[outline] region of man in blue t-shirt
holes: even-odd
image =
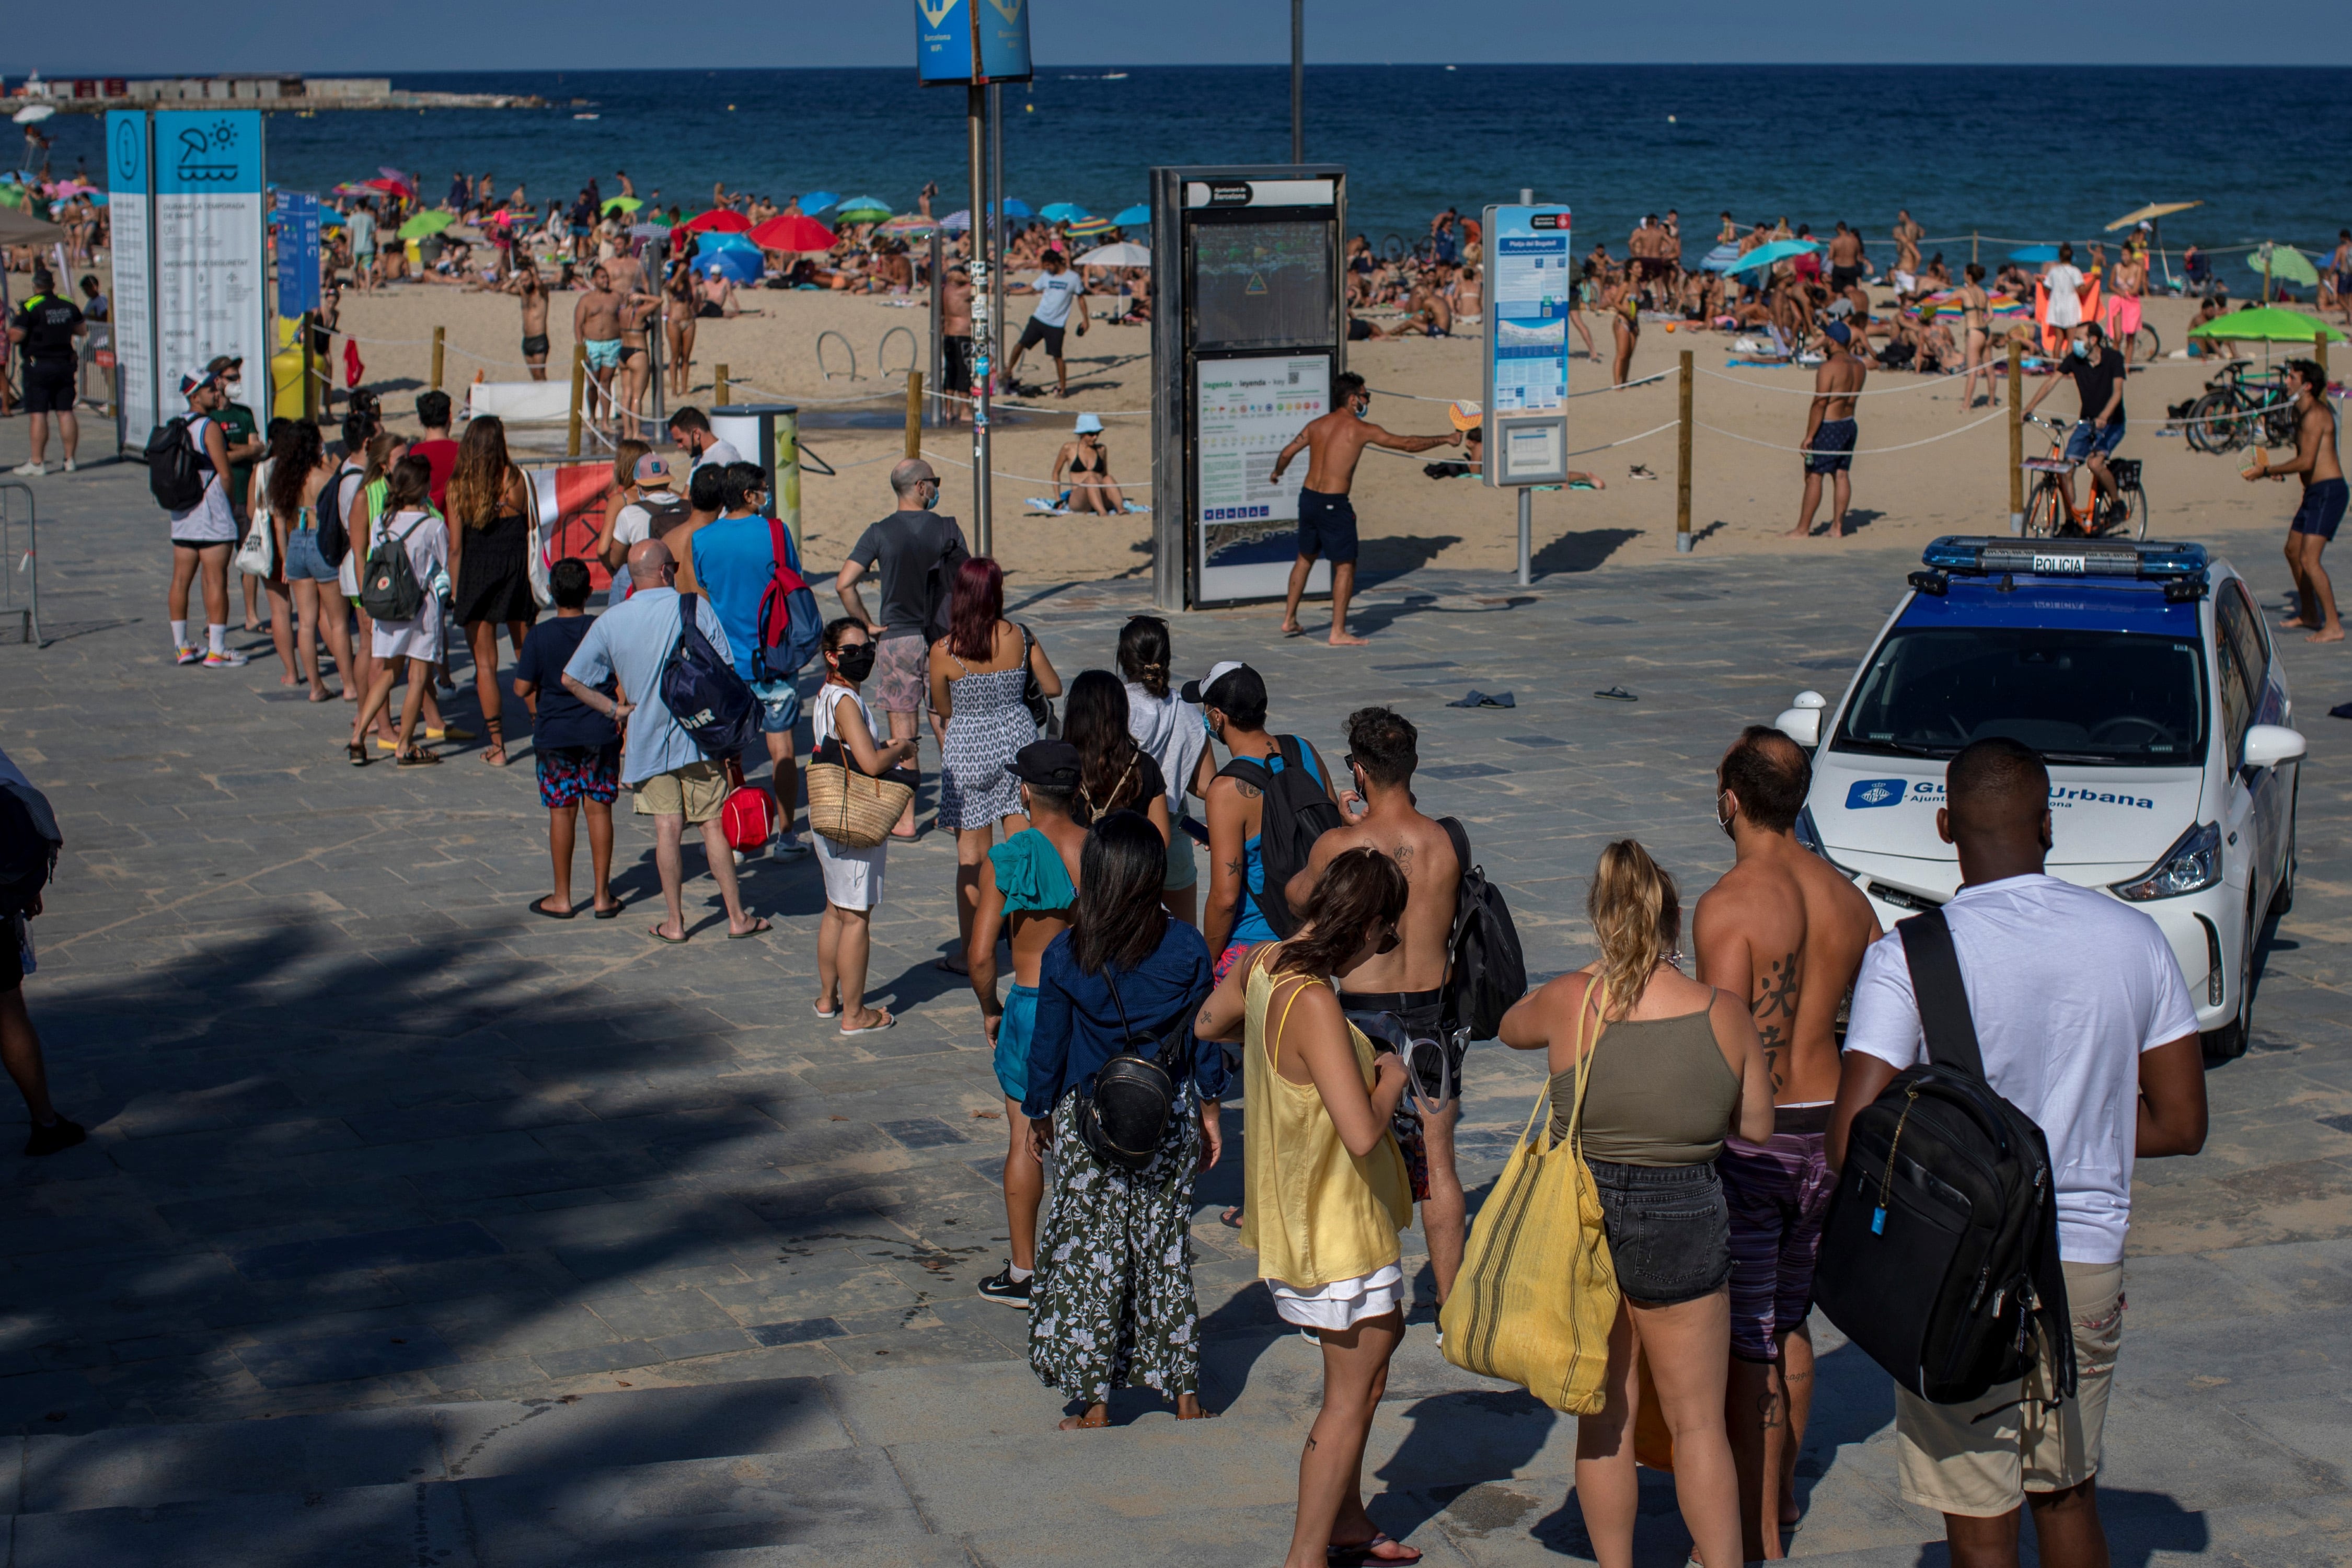
[[[1022,355],[1030,348],[1042,342],[1056,366],[1058,397],[1068,396],[1066,368],[1064,357],[1065,330],[1074,304],[1077,311],[1077,334],[1086,335],[1089,319],[1083,279],[1069,267],[1061,250],[1049,248],[1043,257],[1045,269],[1027,287],[1039,300],[1032,317],[1007,360],[1004,370],[1007,385],[1018,393],[1017,370]]]
[[[556,615],[533,626],[518,658],[513,689],[532,713],[533,751],[542,803],[549,810],[554,891],[530,904],[531,912],[560,921],[575,918],[571,879],[578,814],[587,814],[594,879],[593,915],[600,920],[617,916],[623,906],[609,886],[614,837],[611,809],[619,787],[619,731],[613,720],[590,709],[563,687],[562,674],[590,632],[593,624],[584,610],[593,585],[584,562],[569,556],[555,563],[548,574]],[[615,694],[614,682],[610,678],[595,689],[609,699]]]
[[[800,700],[793,673],[779,673],[759,679],[753,660],[762,637],[761,610],[779,565],[798,573],[799,563],[789,529],[776,528],[763,512],[767,500],[767,476],[757,464],[738,461],[726,465],[721,484],[721,516],[696,529],[690,540],[694,580],[719,616],[739,675],[751,684],[762,705],[762,730],[772,771],[772,787],[777,801],[780,833],[769,848],[772,860],[792,860],[807,853],[809,847],[793,829],[799,797],[793,733],[800,717]]]

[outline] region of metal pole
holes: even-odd
[[[1528,586],[1531,583],[1532,516],[1531,504],[1531,490],[1524,485],[1517,487],[1517,585]]]
[[[1005,198],[1003,162],[1002,89],[999,84],[990,84],[987,106],[990,126],[989,181],[991,218],[991,245],[993,315],[1000,335],[1007,335],[1004,325],[1009,321],[1005,296],[1008,217],[1003,209]]]
[[[1690,553],[1696,545],[1692,529],[1693,449],[1694,426],[1693,410],[1695,377],[1693,351],[1684,350],[1680,355],[1676,552]]]
[[[1304,141],[1304,0],[1291,0],[1291,142],[1290,160],[1295,165],[1305,162]]]
[[[988,238],[989,233],[986,122],[987,89],[975,86],[968,89],[968,132],[970,164],[972,305],[972,467],[974,503],[973,537],[980,555],[991,554],[992,542],[990,517],[990,446],[994,319]]]
[[[2010,532],[2013,536],[2022,536],[2024,522],[2024,491],[2022,477],[2023,446],[2021,382],[2021,347],[2012,339],[2008,345]]]
[[[943,295],[945,283],[945,258],[941,230],[935,226],[929,234],[929,274],[930,281],[929,384],[932,390],[929,415],[932,423],[943,423],[947,410],[940,394],[944,386]]]

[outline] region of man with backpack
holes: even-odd
[[[730,939],[748,938],[770,930],[770,922],[744,911],[720,814],[729,787],[725,773],[672,712],[665,698],[664,677],[684,641],[683,598],[674,587],[676,563],[662,541],[648,541],[632,548],[627,567],[637,592],[598,616],[562,674],[565,689],[588,709],[625,724],[622,784],[635,792],[635,814],[655,818],[656,866],[667,907],[667,918],[647,931],[657,941],[675,945],[688,941],[682,891],[684,828],[690,823],[700,829],[710,870],[726,907]],[[695,597],[696,628],[712,649],[729,647],[724,624],[708,599]],[[620,698],[598,689],[617,677]]]
[[[1182,700],[1201,704],[1212,736],[1225,745],[1232,759],[1211,781],[1205,796],[1213,875],[1202,925],[1218,981],[1257,943],[1289,935],[1296,926],[1286,891],[1293,877],[1306,866],[1318,837],[1345,823],[1329,770],[1311,743],[1293,735],[1275,736],[1266,731],[1267,696],[1259,672],[1236,661],[1214,665],[1205,679],[1183,686]]]
[[[1962,887],[1940,910],[1907,921],[1868,950],[1857,981],[1826,1151],[1832,1166],[1843,1169],[1856,1121],[1906,1069],[1926,1059],[1924,1034],[1962,1042],[1971,1024],[1986,1086],[2039,1127],[2046,1140],[2075,1391],[2065,1394],[2066,1348],[2039,1335],[2039,1361],[2026,1379],[1998,1383],[1965,1404],[1934,1404],[1898,1384],[1895,1398],[1899,1489],[1911,1502],[1944,1512],[1953,1568],[2015,1568],[2021,1507],[2032,1508],[2041,1563],[2059,1568],[2107,1563],[2094,1488],[2124,1312],[2124,1257],[2134,1158],[2194,1153],[2204,1144],[2207,1113],[2200,1034],[2179,968],[2157,923],[2126,903],[2043,873],[2053,834],[2047,771],[2038,753],[2012,740],[1973,742],[1950,763],[1937,831],[1957,847]],[[1905,931],[1924,921],[1948,927],[1960,985],[1951,987],[1935,948],[1926,932]],[[1889,1205],[1910,1200],[1881,1190],[1873,1228],[1885,1229]],[[1832,1248],[1843,1241],[1837,1208],[1853,1196],[1842,1185],[1832,1212]],[[1825,1249],[1822,1275],[1862,1268]],[[1948,997],[1923,1023],[1918,990]],[[1915,1081],[1913,1105],[1931,1104]],[[1957,1059],[1939,1047],[1937,1068]]]
[[[690,543],[693,577],[719,616],[735,667],[761,705],[760,726],[772,768],[772,788],[777,803],[779,832],[769,849],[772,861],[797,859],[810,849],[793,830],[799,787],[793,737],[802,707],[794,678],[816,649],[824,629],[813,594],[800,576],[798,554],[788,528],[778,519],[762,514],[768,498],[766,473],[754,463],[727,464],[721,478],[721,516],[694,530]]]
[[[1388,707],[1358,710],[1346,722],[1349,752],[1343,761],[1356,786],[1339,797],[1349,820],[1316,838],[1307,864],[1287,881],[1286,902],[1294,909],[1303,906],[1334,857],[1354,848],[1371,847],[1393,860],[1406,877],[1410,893],[1393,951],[1373,956],[1349,974],[1342,1011],[1369,1037],[1394,1047],[1411,1074],[1411,1095],[1399,1109],[1417,1110],[1426,1157],[1426,1195],[1422,1202],[1423,1226],[1440,1307],[1450,1293],[1463,1256],[1466,1205],[1454,1161],[1453,1131],[1459,1112],[1461,1070],[1470,1033],[1448,1027],[1446,1002],[1451,945],[1466,863],[1458,823],[1433,820],[1417,811],[1410,782],[1417,764],[1417,730]]]
[[[226,401],[216,376],[209,369],[186,372],[179,384],[187,412],[155,428],[146,449],[151,491],[168,513],[174,567],[167,597],[167,614],[177,665],[202,663],[207,668],[235,668],[247,663],[246,656],[225,647],[228,606],[227,567],[238,534],[229,494],[230,451],[217,414]],[[201,570],[207,646],[202,653],[187,641],[187,606],[191,587]]]
[[[648,540],[666,536],[671,529],[687,521],[693,510],[688,501],[676,493],[669,462],[656,454],[647,453],[637,459],[625,491],[625,502],[614,514],[606,535],[599,542],[598,552],[610,573],[620,574],[632,548]]]

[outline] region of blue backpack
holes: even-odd
[[[763,594],[757,620],[758,637],[752,658],[756,679],[763,680],[792,678],[815,656],[822,640],[824,623],[814,595],[794,566],[789,532],[779,519],[769,517],[774,574]]]
[[[723,645],[716,649],[698,624],[698,595],[681,594],[678,599],[681,619],[679,637],[661,676],[661,695],[673,718],[708,759],[718,761],[733,756],[753,743],[759,736],[760,706],[751,688],[737,672]]]

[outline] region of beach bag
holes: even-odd
[[[948,543],[926,574],[925,637],[928,643],[935,643],[948,637],[951,629],[952,586],[961,563],[970,556],[959,534],[951,531]],[[951,531],[956,527],[952,518],[944,521]]]
[[[1034,647],[1034,637],[1024,625],[1021,628],[1024,638],[1024,680],[1023,701],[1041,738],[1055,738],[1060,734],[1060,726],[1051,700],[1045,693],[1031,660]]]
[[[266,511],[260,516],[254,518],[245,539],[238,546],[234,557],[236,567],[245,575],[267,578],[274,576],[278,570],[278,555],[274,518]]]
[[[1901,1071],[1878,1099],[1853,1117],[1844,1163],[1825,1217],[1813,1295],[1827,1317],[1904,1388],[1932,1404],[1967,1404],[1998,1384],[2021,1378],[2037,1362],[2037,1336],[2047,1342],[2059,1399],[2076,1392],[2076,1370],[2058,1237],[2053,1169],[2042,1131],[1988,1085],[1962,976],[1945,915],[1939,909],[1898,922],[1930,1060]]]
[[[1584,1016],[1605,1008],[1606,989],[1597,982],[1577,1023],[1578,1059],[1569,1129],[1557,1142],[1549,1137],[1550,1085],[1539,1094],[1528,1123],[1470,1230],[1462,1266],[1440,1316],[1444,1357],[1463,1370],[1518,1384],[1556,1411],[1580,1415],[1599,1414],[1606,1401],[1610,1336],[1621,1302],[1594,1181],[1580,1152],[1580,1122],[1591,1068],[1591,1053],[1583,1050]]]
[[[205,487],[205,473],[200,467],[193,432],[185,416],[175,416],[152,428],[143,453],[152,493],[157,503],[171,512],[187,513],[202,503]]]
[[[772,581],[764,592],[759,610],[759,642],[752,654],[756,679],[787,679],[796,674],[815,655],[823,637],[824,620],[813,591],[792,564],[788,532],[780,519],[769,518],[773,564]]]
[[[750,687],[736,671],[729,654],[715,648],[698,623],[698,594],[679,594],[680,624],[677,640],[665,664],[660,679],[661,696],[674,721],[709,761],[732,758],[757,740],[761,708]]]
[[[1461,870],[1456,909],[1448,942],[1448,973],[1444,1002],[1446,1028],[1472,1041],[1495,1038],[1504,1014],[1526,994],[1528,985],[1523,952],[1505,897],[1474,861],[1465,829],[1456,817],[1440,819],[1451,841]]]
[[[1079,1138],[1104,1164],[1135,1173],[1146,1168],[1157,1153],[1174,1117],[1182,1110],[1184,1088],[1192,1070],[1194,1043],[1191,1021],[1198,998],[1181,1010],[1174,1024],[1156,1041],[1150,1043],[1150,1055],[1140,1054],[1110,966],[1106,964],[1103,974],[1121,1019],[1123,1049],[1097,1069],[1092,1092],[1079,1094],[1075,1110]]]
[[[835,737],[825,740],[803,770],[812,830],[847,848],[870,848],[883,844],[914,796],[915,787],[912,769],[892,769],[878,776],[865,773],[855,766],[855,759]]]
[[[1277,752],[1285,766],[1277,773],[1255,758],[1234,757],[1216,775],[1234,778],[1259,790],[1264,796],[1260,834],[1260,853],[1265,891],[1252,895],[1277,937],[1287,938],[1297,929],[1298,918],[1287,904],[1285,890],[1290,879],[1307,865],[1317,839],[1325,832],[1344,825],[1339,807],[1332,803],[1321,781],[1311,775],[1305,763],[1305,748],[1295,735],[1276,736]]]
[[[735,789],[721,806],[720,822],[730,846],[738,852],[750,853],[765,846],[772,837],[777,814],[773,795],[764,788],[745,784]]]
[[[370,555],[359,586],[360,606],[375,621],[401,623],[415,619],[423,604],[425,592],[404,549],[406,539],[423,525],[423,517],[404,534],[394,536],[388,530]]]

